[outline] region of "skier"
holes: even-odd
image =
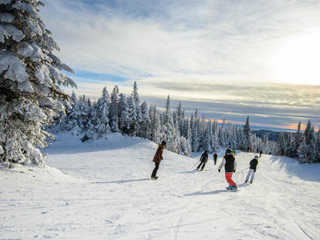
[[[216,165],[218,156],[219,155],[215,152],[213,156],[214,160],[214,164]]]
[[[155,167],[152,173],[151,178],[151,179],[155,180],[159,177],[155,176],[157,175],[157,171],[158,171],[161,160],[163,160],[163,151],[166,145],[166,143],[167,142],[163,141],[162,142],[159,146],[154,157],[153,162],[155,163]]]
[[[218,169],[219,173],[224,165],[225,169],[225,175],[226,179],[229,184],[228,190],[237,190],[237,184],[232,180],[232,176],[235,171],[236,173],[236,166],[237,166],[234,155],[232,153],[231,149],[227,149],[226,152],[226,154],[223,159],[221,164]]]
[[[236,153],[236,149],[233,149],[232,152],[232,153],[235,157]]]
[[[260,159],[262,156],[263,151],[261,149],[260,154]]]
[[[250,183],[252,184],[256,170],[258,163],[258,159],[260,158],[256,155],[255,157],[254,155],[254,159],[250,161],[250,168],[247,176],[246,179],[245,183],[249,183],[248,182],[251,175],[251,178]]]
[[[202,164],[201,172],[203,170],[205,166],[208,159],[208,154],[206,149],[201,156],[200,160],[200,164],[198,165],[197,170],[199,170]]]

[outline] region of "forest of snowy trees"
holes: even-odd
[[[51,33],[45,26],[39,15],[39,7],[44,4],[37,0],[20,1],[0,0],[0,161],[23,163],[30,161],[40,165],[44,163],[46,158],[39,149],[47,146],[47,140],[54,137],[46,129],[52,132],[69,131],[83,139],[97,139],[107,137],[111,133],[118,132],[124,135],[141,137],[159,143],[164,139],[167,143],[167,149],[173,152],[187,156],[194,152],[206,150],[210,152],[215,152],[222,148],[231,148],[240,149],[245,151],[249,148],[262,150],[263,152],[289,156],[298,159],[303,163],[320,162],[320,132],[315,132],[310,120],[305,131],[302,131],[300,122],[296,134],[282,134],[277,142],[269,141],[266,135],[261,139],[252,133],[248,116],[244,126],[207,119],[204,116],[200,117],[197,110],[188,117],[180,102],[178,107],[172,108],[169,95],[165,105],[165,111],[161,111],[155,106],[140,101],[137,84],[134,83],[132,94],[128,95],[120,92],[116,85],[110,94],[105,87],[98,101],[92,101],[84,96],[77,96],[73,93],[71,98],[62,91],[61,86],[67,86],[76,87],[75,83],[63,72],[73,72],[73,70],[52,53],[60,49],[52,37]]]
[[[314,131],[316,130],[309,119],[306,128],[303,132],[301,129],[301,122],[299,122],[297,132],[293,134],[291,133],[286,134],[282,133],[279,138],[276,147],[274,154],[277,155],[285,155],[289,157],[296,158],[298,159],[300,163],[311,163],[320,162],[320,130],[317,132]]]
[[[136,82],[135,81],[133,88],[132,94],[128,96],[119,92],[119,88],[116,85],[109,96],[106,86],[102,91],[102,95],[95,103],[84,96],[77,97],[75,93],[72,94],[70,103],[66,103],[66,114],[57,119],[55,124],[50,130],[54,132],[63,131],[69,131],[76,135],[81,136],[83,140],[88,139],[98,139],[103,137],[107,137],[109,133],[115,132],[119,132],[124,135],[142,137],[153,141],[159,143],[164,140],[167,142],[167,149],[173,152],[187,156],[194,152],[206,150],[210,152],[215,152],[222,148],[232,148],[245,150],[249,147],[263,149],[266,153],[273,152],[275,148],[275,142],[269,142],[267,138],[261,139],[252,134],[248,116],[245,126],[240,126],[224,122],[220,123],[215,120],[207,120],[204,116],[200,117],[197,110],[188,117],[180,102],[176,108],[171,108],[170,97],[168,96],[165,106],[165,111],[159,111],[155,105],[149,105],[145,101],[141,103]]]

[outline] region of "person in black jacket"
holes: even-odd
[[[226,154],[223,159],[221,164],[218,169],[219,173],[224,165],[225,169],[225,175],[226,179],[229,184],[229,187],[226,189],[232,190],[236,190],[237,188],[237,184],[232,180],[232,176],[235,171],[236,173],[236,168],[237,166],[234,155],[232,153],[231,149],[227,149]]]
[[[214,164],[216,165],[218,156],[217,152],[216,154],[215,152],[213,156],[214,160]]]
[[[247,183],[248,182],[250,177],[251,177],[250,182],[252,184],[256,170],[258,163],[258,159],[260,158],[256,155],[253,160],[250,161],[250,168],[247,176],[246,179],[245,183]]]
[[[202,164],[201,172],[203,170],[205,166],[208,159],[208,154],[206,149],[201,156],[200,160],[200,164],[198,165],[197,170],[199,170]]]

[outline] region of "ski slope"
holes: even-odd
[[[118,134],[110,135],[108,139],[94,142],[81,143],[77,138],[64,134],[58,136],[56,142],[45,151],[50,154],[49,166],[43,169],[29,166],[16,166],[12,169],[7,169],[1,166],[0,173],[0,239],[126,239],[130,240],[153,239],[175,240],[216,239],[286,239],[291,240],[320,239],[320,165],[298,165],[294,160],[283,157],[263,156],[259,163],[254,183],[249,185],[243,183],[247,172],[236,174],[234,178],[240,188],[239,192],[228,192],[225,188],[227,184],[224,178],[224,173],[218,173],[217,168],[213,163],[211,154],[205,171],[199,172],[193,167],[201,154],[195,154],[191,159],[166,151],[158,173],[159,178],[156,182],[149,179],[154,165],[152,161],[157,145],[147,140],[126,138]],[[239,171],[246,168],[254,154],[238,153],[236,157]],[[218,164],[222,161],[219,157]]]

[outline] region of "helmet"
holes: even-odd
[[[162,141],[161,145],[166,145],[166,142],[164,141]]]
[[[260,156],[256,155],[255,154],[254,159],[259,159],[259,157]]]
[[[226,153],[231,153],[232,152],[231,149],[228,148],[226,151]]]

